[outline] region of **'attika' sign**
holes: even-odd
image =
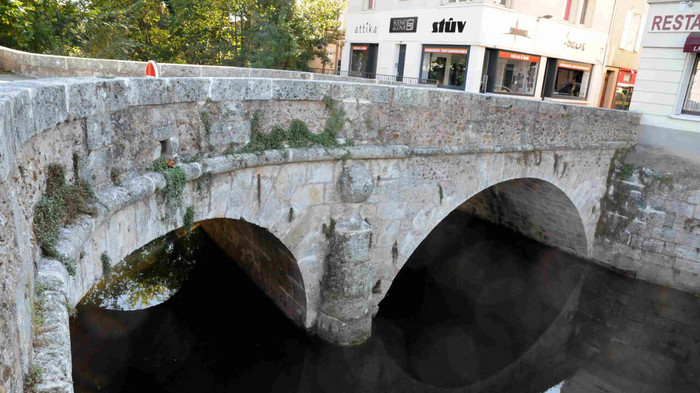
[[[434,22],[432,26],[432,33],[455,33],[457,32],[462,33],[466,25],[466,21],[454,21],[452,17],[448,20],[443,19],[443,20],[439,22]]]

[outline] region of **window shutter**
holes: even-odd
[[[646,15],[642,15],[641,18],[640,24],[638,29],[637,38],[637,42],[636,40],[634,51],[638,53],[641,49],[641,45],[644,28],[646,21]]]
[[[620,49],[629,50],[632,48],[628,48],[627,45],[628,40],[630,32],[630,27],[632,22],[633,16],[634,13],[632,11],[628,11],[626,15],[625,21],[620,42]]]

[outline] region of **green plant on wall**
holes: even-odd
[[[237,152],[244,153],[251,153],[279,149],[286,146],[292,148],[304,148],[314,146],[320,146],[332,148],[340,146],[337,140],[345,124],[345,113],[338,102],[326,96],[323,101],[329,116],[325,124],[323,132],[315,134],[310,131],[306,123],[297,119],[293,119],[287,129],[275,126],[268,133],[262,132],[262,111],[256,110],[251,121],[251,134],[250,141]],[[352,141],[348,141],[345,145],[352,146]],[[226,153],[232,153],[231,149],[227,149]]]
[[[67,183],[65,166],[57,164],[50,164],[47,169],[47,178],[46,191],[35,207],[33,226],[33,230],[43,255],[59,260],[64,264],[70,275],[74,275],[76,271],[76,263],[70,259],[60,255],[56,249],[60,228],[72,222],[82,214],[93,215],[97,212],[94,206],[95,196],[89,184],[76,178],[74,184]]]
[[[166,181],[166,185],[164,192],[166,203],[166,207],[171,208],[178,208],[182,203],[183,193],[186,182],[187,181],[185,172],[180,168],[176,166],[170,166],[163,158],[159,158],[151,165],[150,169],[163,175]]]

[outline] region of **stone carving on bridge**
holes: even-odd
[[[344,168],[338,183],[338,190],[344,202],[357,203],[365,202],[371,195],[374,189],[374,180],[369,170],[363,166],[357,165],[351,165]]]

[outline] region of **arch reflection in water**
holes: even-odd
[[[203,233],[199,230],[190,233],[180,232],[173,232],[148,244],[132,254],[119,263],[92,288],[80,302],[84,305],[90,305],[112,310],[130,311],[143,309],[163,303],[181,289],[195,265],[197,257],[201,251]]]

